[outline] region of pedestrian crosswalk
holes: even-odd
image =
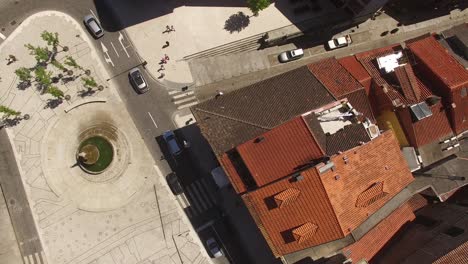
[[[47,264],[47,261],[45,256],[44,251],[40,251],[42,252],[35,252],[34,254],[26,255],[28,256],[23,256],[24,263],[27,264]]]
[[[191,184],[185,188],[185,195],[190,203],[190,207],[188,207],[186,211],[189,217],[190,218],[194,217],[210,209],[216,205],[216,199],[214,193],[217,190],[212,187],[213,184],[209,182],[210,178],[201,178]]]
[[[171,97],[172,97],[172,101],[176,106],[178,110],[180,110],[198,104],[198,100],[194,94],[194,91],[184,91],[172,90],[168,92]]]

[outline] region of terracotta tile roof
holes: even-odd
[[[312,160],[323,157],[325,153],[320,147],[309,130],[302,117],[300,116],[292,120],[240,145],[236,148],[250,172],[256,183],[259,187],[269,183],[292,173],[296,170],[298,166],[304,165]]]
[[[314,236],[318,228],[318,226],[312,223],[308,222],[292,230],[292,231],[294,238],[299,242],[297,243],[301,243],[308,240]]]
[[[334,58],[328,58],[318,62],[308,65],[309,70],[313,73],[322,84],[337,98],[338,98],[362,88],[359,82],[358,83],[349,72]]]
[[[369,215],[374,213],[412,181],[413,179],[400,152],[399,146],[392,132],[388,131],[366,144],[344,152],[331,158],[336,168],[319,174],[320,166],[309,168],[299,173],[303,178],[299,180],[295,179],[298,175],[282,178],[263,187],[247,193],[242,196],[249,210],[273,251],[277,256],[289,253],[344,237],[366,220]],[[307,223],[312,227],[310,234],[304,235],[307,239],[300,240],[297,228]],[[286,206],[279,206],[277,200],[278,196],[291,197]]]
[[[364,145],[344,152],[330,159],[334,162],[336,169],[328,171],[320,175],[324,186],[342,229],[343,233],[347,234],[358,226],[405,187],[414,180],[400,151],[400,147],[392,131],[388,131]],[[371,188],[370,198],[379,198],[368,205],[364,207],[359,207],[359,198]],[[374,192],[373,186],[384,187],[380,190],[387,194],[380,197],[379,193]]]
[[[402,46],[396,45],[385,47],[361,53],[356,55],[356,58],[361,62],[364,67],[372,77],[377,86],[379,86],[374,89],[384,89],[385,93],[377,93],[380,95],[384,94],[388,97],[391,102],[396,106],[403,105],[411,105],[422,101],[433,94],[431,90],[426,86],[417,78],[416,79],[419,86],[420,94],[419,100],[412,100],[411,98],[407,98],[404,93],[399,91],[388,82],[381,73],[376,64],[375,60],[379,57],[391,54],[398,50],[403,50]],[[414,73],[411,69],[405,72],[411,76],[408,77],[414,85]],[[390,74],[387,74],[390,76],[387,78],[392,78]]]
[[[414,73],[411,66],[407,63],[406,65],[395,68],[394,72],[401,87],[404,96],[409,100],[416,102],[420,100],[421,96],[421,91],[420,89]]]
[[[452,57],[444,47],[437,41],[433,35],[427,35],[412,40],[406,41],[406,45],[411,51],[425,66],[429,68],[432,73],[450,89],[456,88],[462,85],[468,84],[468,72],[456,59]]]
[[[350,56],[339,59],[338,61],[366,90],[366,91],[368,95],[371,87],[371,77],[369,74],[362,65],[356,58],[355,56]]]
[[[333,97],[328,91],[313,75],[306,66],[304,66],[232,92],[215,99],[208,100],[192,107],[191,109],[203,134],[208,141],[217,156],[297,116],[310,110],[335,101]]]
[[[338,222],[325,192],[316,168],[311,168],[300,173],[304,178],[297,182],[291,181],[289,177],[280,180],[241,196],[252,215],[273,252],[277,256],[284,255],[305,248],[317,245],[343,237],[343,234],[339,227]],[[274,201],[273,197],[288,188],[298,189],[300,193],[296,200],[289,205],[279,208]],[[314,234],[301,242],[294,236],[293,231],[306,223],[311,223],[316,226]]]
[[[224,169],[230,181],[237,193],[242,193],[248,190],[246,186],[242,180],[234,165],[229,156],[225,153],[219,158],[220,163]]]
[[[451,128],[450,123],[444,108],[441,102],[429,107],[431,108],[432,115],[416,122],[413,122],[409,108],[400,109],[396,112],[405,133],[410,144],[415,147],[420,147],[430,143],[437,142],[445,138],[453,133]]]
[[[433,262],[433,264],[466,264],[468,261],[468,242],[465,242],[447,254]]]
[[[352,259],[353,263],[357,263],[361,260],[365,260],[369,262],[383,247],[398,231],[404,224],[414,220],[415,216],[407,202],[394,211],[386,218],[378,224],[358,241],[349,246],[344,248],[342,252],[348,259]]]
[[[276,202],[278,207],[281,208],[295,201],[298,197],[301,192],[297,189],[293,188],[289,188],[274,196],[274,198]]]

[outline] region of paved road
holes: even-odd
[[[44,253],[42,247],[29,204],[17,165],[11,144],[6,133],[6,130],[2,129],[0,133],[0,184],[2,188],[7,205],[20,249],[22,255],[25,260],[25,263],[36,263],[41,264],[43,263]],[[28,262],[32,260],[34,262]]]

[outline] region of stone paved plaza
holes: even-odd
[[[78,22],[64,14],[55,12],[43,12],[28,18],[0,47],[0,56],[4,58],[13,53],[19,60],[8,66],[4,62],[0,66],[0,105],[4,105],[31,116],[30,120],[22,120],[19,124],[7,129],[15,150],[22,178],[37,227],[48,263],[104,263],[108,264],[161,263],[209,263],[209,258],[183,216],[177,203],[156,166],[112,84],[104,81],[108,76],[95,51],[91,48],[87,33],[83,32]],[[47,100],[53,98],[47,94],[40,94],[34,85],[23,90],[17,88],[19,81],[13,71],[20,67],[32,67],[35,63],[33,56],[29,55],[23,44],[29,43],[42,46],[46,45],[39,36],[43,30],[59,33],[61,44],[71,48],[66,54],[58,53],[57,60],[63,60],[65,55],[72,55],[84,69],[90,69],[97,83],[105,86],[104,91],[97,91],[91,96],[80,96],[79,91],[84,89],[80,79],[56,86],[72,97],[70,101],[63,101],[58,107],[47,107]],[[119,156],[111,165],[99,181],[92,181],[83,176],[79,167],[73,167],[78,135],[87,129],[104,122],[115,128],[120,139],[118,146]],[[31,260],[31,256],[23,256],[24,261]]]

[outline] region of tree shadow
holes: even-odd
[[[25,90],[31,86],[31,82],[29,81],[23,81],[19,83],[18,82],[17,88],[20,90]]]
[[[78,96],[80,96],[82,98],[89,96],[91,96],[95,94],[96,92],[97,91],[92,89],[88,89],[86,90],[82,90],[78,91]]]
[[[250,23],[250,17],[242,12],[238,12],[238,13],[232,15],[226,20],[225,24],[224,29],[232,34],[234,32],[239,32],[246,28]]]
[[[0,128],[7,127],[12,127],[17,125],[24,119],[21,117],[17,116],[13,118],[6,118],[2,120],[0,120]]]
[[[61,98],[56,98],[52,99],[48,99],[44,108],[44,109],[48,108],[53,109],[59,106],[63,101],[63,99]]]
[[[62,85],[63,84],[67,84],[67,83],[75,80],[76,79],[75,76],[71,76],[69,77],[65,77],[61,78]]]

